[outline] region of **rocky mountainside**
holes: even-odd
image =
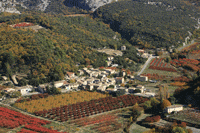
[[[79,7],[83,9],[94,11],[98,8],[104,5],[108,4],[112,2],[119,1],[117,0],[65,0],[65,4],[69,6],[74,6]]]
[[[50,0],[1,0],[0,3],[0,12],[5,12],[16,13],[20,14],[20,11],[17,10],[16,6],[20,6],[25,9],[37,10],[44,11],[45,11],[50,2]]]
[[[63,9],[69,7],[78,7],[76,8],[87,10],[94,11],[101,6],[105,5],[112,2],[116,1],[118,0],[0,0],[0,12],[5,12],[16,13],[20,14],[20,12],[16,6],[21,7],[24,9],[34,10],[48,12],[55,12],[59,13],[62,12]],[[66,6],[68,7],[65,7]],[[58,10],[59,9],[61,10]]]

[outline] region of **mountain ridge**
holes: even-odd
[[[20,14],[22,10],[18,10],[20,9],[15,7],[20,7],[25,10],[32,10],[46,12],[53,12],[60,13],[63,11],[61,10],[66,10],[71,11],[67,8],[73,9],[71,8],[75,7],[81,10],[91,11],[95,11],[98,8],[109,3],[117,1],[118,0],[4,0],[0,1],[0,12],[7,12]]]

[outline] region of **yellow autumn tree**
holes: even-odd
[[[171,104],[169,100],[165,99],[164,99],[161,104],[161,108],[163,111],[166,107],[171,106]]]

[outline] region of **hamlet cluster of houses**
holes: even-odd
[[[106,92],[110,93],[115,92],[121,90],[125,90],[126,93],[134,93],[134,95],[136,95],[146,97],[154,97],[156,93],[151,92],[150,90],[145,88],[146,87],[142,85],[138,85],[135,87],[131,87],[127,88],[127,87],[120,86],[121,83],[125,83],[126,82],[124,78],[127,72],[123,71],[120,75],[122,77],[117,77],[119,76],[119,71],[114,68],[108,67],[109,68],[99,69],[89,68],[84,68],[78,71],[80,76],[76,76],[75,73],[71,72],[67,72],[66,79],[61,81],[57,81],[53,83],[56,88],[63,88],[60,90],[64,90],[68,91],[80,89],[86,90],[90,90],[91,91],[95,89],[97,91],[102,92]],[[32,92],[34,87],[30,86],[26,86],[24,87],[20,87],[16,89],[10,88],[6,88],[2,91],[8,93],[16,91],[20,91],[22,95],[23,96],[42,93],[40,92]],[[167,107],[165,110],[165,112],[169,113],[183,110],[183,106],[179,105],[174,105]],[[48,84],[48,86],[52,86],[52,83],[48,83],[39,86],[40,89],[45,88]],[[146,79],[145,75],[144,77],[140,76],[142,77],[134,77],[137,78],[141,78],[144,82]],[[110,75],[113,74],[117,76],[115,77],[109,78],[109,74]],[[141,91],[140,93],[135,93],[133,92],[137,89]],[[129,79],[134,78],[133,76],[129,76]],[[74,81],[72,82],[69,81]]]
[[[80,76],[75,75],[75,73],[71,72],[67,72],[65,78],[65,80],[57,81],[56,80],[53,84],[51,83],[41,84],[36,90],[40,92],[38,93],[43,93],[47,90],[45,90],[46,86],[50,86],[48,87],[54,86],[57,88],[61,88],[61,91],[64,92],[75,90],[81,90],[79,89],[92,91],[95,90],[101,92],[110,92],[117,91],[121,89],[123,89],[128,93],[132,93],[136,89],[140,89],[142,94],[144,91],[145,87],[140,85],[136,87],[130,87],[128,88],[120,86],[120,84],[124,83],[126,84],[125,78],[126,72],[117,70],[115,67],[108,67],[106,68],[96,68],[98,69],[90,68],[85,68],[78,70],[78,75]],[[20,91],[22,95],[29,95],[37,93],[33,87],[31,86],[25,86],[23,87],[18,87],[14,89],[12,88],[7,88],[4,90],[5,92]],[[148,79],[147,77],[143,76],[137,76],[136,79],[143,81],[147,81]],[[128,81],[134,79],[134,76],[129,75]],[[115,76],[110,76],[113,75]]]

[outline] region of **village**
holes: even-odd
[[[125,45],[121,46],[120,49],[100,48],[94,50],[108,55],[106,61],[108,67],[100,67],[94,68],[90,65],[81,68],[76,72],[67,71],[63,80],[53,81],[47,83],[20,85],[19,80],[28,75],[18,74],[12,75],[11,77],[1,76],[1,89],[0,104],[4,106],[16,109],[25,114],[30,113],[46,120],[52,120],[53,122],[60,122],[64,125],[71,126],[75,124],[74,128],[69,132],[76,132],[73,130],[80,126],[81,126],[81,133],[85,126],[90,125],[90,129],[84,132],[90,132],[92,130],[99,132],[121,131],[128,132],[135,132],[139,129],[142,132],[151,129],[147,126],[153,126],[157,128],[168,125],[172,125],[170,121],[174,120],[179,124],[177,117],[188,119],[187,114],[193,114],[193,112],[199,115],[199,110],[191,108],[191,105],[186,105],[178,103],[174,96],[176,90],[187,82],[192,81],[189,77],[195,76],[198,69],[198,56],[191,56],[187,59],[184,58],[179,61],[170,57],[172,55],[194,43],[195,39],[189,42],[191,35],[185,39],[182,48],[176,49],[173,45],[167,48],[145,49],[136,48],[138,56],[146,60],[146,62],[137,69],[139,71],[131,71],[114,62],[114,59],[118,57],[122,57],[127,48]],[[31,23],[23,22],[18,24],[10,25],[10,27],[19,28],[29,28],[37,32],[45,27],[42,27]],[[106,128],[101,130],[101,126],[94,128],[92,123],[87,123],[83,125],[79,123],[86,120],[90,121],[101,120],[100,116],[107,118],[114,118],[114,122],[104,119],[102,123]],[[177,62],[182,63],[190,62],[193,66],[189,66],[191,70],[186,72],[187,68],[178,68]],[[193,132],[198,131],[198,129],[192,127],[193,122],[198,126],[199,119],[196,124],[193,119],[192,121],[186,124],[189,125]],[[105,126],[107,122],[113,123],[114,127]],[[133,60],[126,58],[127,63],[133,62]],[[55,115],[54,109],[61,111]],[[181,122],[180,126],[186,127],[185,123]],[[35,102],[39,102],[37,106],[32,106]],[[62,112],[62,108],[65,108],[65,113]],[[95,116],[94,119],[86,116]],[[31,128],[25,126],[25,130]],[[49,101],[53,101],[50,106]],[[120,124],[119,119],[123,119]],[[76,66],[81,65],[78,62]],[[86,104],[87,103],[84,108],[82,104]],[[105,113],[103,112],[109,112],[109,115]],[[100,113],[99,117],[95,115]],[[161,107],[163,103],[165,107]],[[81,111],[78,107],[82,107]],[[66,131],[70,131],[67,127]],[[128,117],[123,117],[128,114]],[[133,114],[137,112],[139,114]],[[171,130],[170,128],[166,130]]]
[[[51,87],[54,86],[61,89],[61,92],[65,93],[71,91],[86,90],[91,91],[95,91],[104,93],[106,92],[110,93],[115,92],[121,90],[125,90],[126,94],[133,93],[136,89],[140,90],[142,95],[149,97],[155,96],[155,93],[152,93],[145,89],[144,86],[139,84],[134,87],[125,87],[128,82],[134,81],[135,77],[138,81],[145,82],[149,81],[147,76],[138,76],[134,77],[134,75],[126,73],[125,69],[120,71],[120,70],[115,67],[105,67],[107,68],[102,67],[97,69],[91,68],[85,68],[78,70],[78,76],[74,74],[76,73],[71,72],[67,72],[67,75],[65,76],[65,80],[59,81],[55,81],[52,85],[52,83],[41,84],[37,87],[33,87],[29,85],[21,87],[7,88],[3,90],[6,92],[19,91],[23,95],[21,96],[26,96],[35,94],[44,93],[47,86]],[[113,57],[108,57],[111,58]]]
[[[91,127],[85,131],[90,133],[91,129],[98,132],[105,131],[117,131],[134,132],[138,131],[142,132],[151,129],[147,126],[152,126],[159,127],[168,124],[170,125],[172,120],[180,114],[184,116],[186,112],[192,110],[191,105],[178,104],[174,98],[174,93],[180,85],[181,81],[190,81],[187,77],[183,76],[181,79],[181,74],[177,72],[177,68],[173,65],[174,60],[166,60],[165,58],[175,51],[174,45],[168,48],[170,49],[162,48],[158,48],[156,50],[149,50],[137,49],[138,53],[137,54],[143,58],[147,59],[144,65],[140,67],[138,72],[134,72],[120,67],[115,63],[113,61],[116,56],[122,56],[124,51],[126,50],[126,46],[121,46],[121,50],[116,50],[104,48],[102,49],[98,49],[98,52],[102,52],[107,54],[107,67],[101,67],[95,68],[91,65],[79,69],[76,73],[74,72],[67,71],[63,80],[46,83],[42,84],[21,86],[17,85],[18,81],[19,75],[14,75],[11,77],[12,81],[6,76],[2,76],[1,84],[5,86],[1,90],[0,104],[18,109],[23,113],[32,113],[37,116],[44,118],[46,120],[48,119],[54,122],[62,122],[63,125],[68,125],[65,130],[69,131],[69,126],[74,126],[74,128],[70,129],[70,132],[75,132],[74,129],[80,128],[81,130],[85,130],[85,125],[79,124],[87,119],[91,122],[85,124]],[[115,118],[114,125],[113,127],[104,126],[107,128],[100,130],[101,126],[94,129],[92,122],[97,119],[102,120],[104,124],[111,121],[103,120],[105,118]],[[191,126],[192,121],[188,123],[194,132],[199,130]],[[54,115],[54,108],[61,111],[59,114]],[[169,99],[171,102],[159,102],[163,100]],[[194,61],[194,59],[185,59],[182,61]],[[141,113],[132,115],[134,111],[138,111]],[[153,123],[147,124],[151,119],[155,120]],[[39,102],[37,106],[32,106],[35,102]],[[122,119],[122,126],[119,122],[118,118]],[[199,115],[198,110],[194,109],[195,113]],[[118,117],[128,114],[129,117]],[[62,108],[65,108],[65,113],[62,113]],[[95,115],[94,119],[86,116],[92,116]],[[53,101],[51,106],[49,105],[49,101]],[[84,103],[89,105],[84,105],[89,107],[82,107]],[[83,108],[79,112],[79,106]],[[110,112],[109,115],[102,112]],[[200,61],[195,60],[197,65]],[[163,103],[167,105],[162,108]],[[73,114],[71,111],[71,105],[72,106]],[[137,121],[142,122],[138,125]],[[195,74],[194,72],[190,72],[191,74]],[[141,108],[136,104],[140,104]],[[162,113],[161,111],[159,105],[162,109]],[[96,115],[94,114],[100,114],[100,116]],[[187,116],[183,117],[188,119]]]

